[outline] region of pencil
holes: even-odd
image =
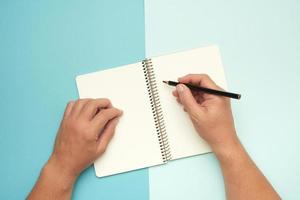
[[[241,94],[238,94],[224,91],[216,90],[208,88],[197,86],[189,84],[177,82],[171,81],[164,81],[162,82],[171,86],[175,86],[179,84],[183,84],[193,91],[197,91],[206,93],[214,95],[222,96],[235,99],[239,99],[241,98]]]

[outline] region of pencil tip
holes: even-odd
[[[168,81],[164,81],[163,79],[163,83],[169,84],[168,83]]]

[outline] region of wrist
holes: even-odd
[[[72,186],[76,180],[77,179],[77,175],[72,173],[65,168],[56,158],[53,154],[45,165],[42,170],[42,174],[49,177],[53,177],[53,178],[58,180],[56,181],[60,183],[63,185],[68,186]]]
[[[236,134],[230,134],[233,135],[230,139],[226,139],[226,140],[219,144],[211,145],[212,149],[216,156],[219,160],[226,159],[230,158],[231,157],[238,152],[239,152],[242,150],[243,150],[242,144],[240,142]]]

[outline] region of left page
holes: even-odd
[[[163,163],[152,113],[148,94],[141,62],[137,63],[84,75],[77,76],[76,80],[80,98],[109,98],[114,106],[123,110],[123,114],[117,126],[115,134],[110,143],[105,153],[99,158],[94,163],[96,174],[99,177],[111,175],[124,172],[156,165]]]

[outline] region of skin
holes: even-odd
[[[119,118],[122,114],[122,111],[112,106],[111,102],[107,99],[82,99],[75,102],[71,101],[67,106],[59,129],[57,135],[53,152],[48,161],[43,168],[36,184],[29,195],[27,199],[31,200],[40,199],[48,200],[53,199],[62,200],[71,198],[74,183],[81,172],[95,161],[95,159],[102,155],[105,151],[114,133]]]
[[[122,114],[121,110],[114,108],[108,99],[83,99],[73,102],[72,100],[67,106],[57,136],[53,152],[48,161],[43,168],[41,172],[38,180],[27,199],[31,200],[40,199],[57,199],[62,200],[71,198],[73,186],[79,174],[104,153],[114,133],[119,118]],[[188,113],[193,124],[199,135],[208,142],[220,163],[225,183],[227,199],[233,200],[240,199],[247,200],[264,199],[262,200],[275,199],[281,199],[271,185],[255,165],[241,144],[237,136],[231,111],[230,100],[226,98],[198,92],[191,92],[184,84],[179,84],[173,92],[173,95],[182,106],[184,111]],[[188,83],[214,89],[222,90],[207,75],[201,74],[190,74],[178,79],[180,83]]]
[[[235,128],[231,108],[230,101],[228,98],[207,94],[196,92],[191,92],[184,84],[178,84],[173,94],[181,105],[182,105],[184,110],[188,113],[193,124],[200,136],[208,142],[216,156],[220,164],[224,178],[227,199],[234,200],[259,200],[257,199],[267,200],[280,199],[279,196],[264,176],[256,166],[247,153],[238,139]],[[220,90],[224,90],[217,85],[206,75],[190,74],[183,77],[179,78],[178,82],[185,83],[189,83],[195,85]]]

